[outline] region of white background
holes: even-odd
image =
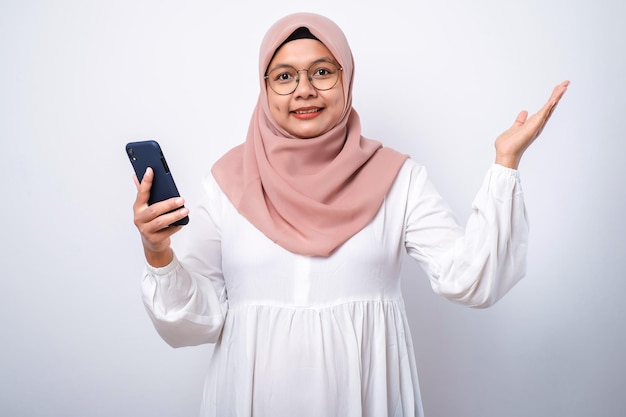
[[[409,154],[428,167],[436,185],[464,222],[469,213],[471,201],[493,159],[493,139],[511,124],[520,109],[538,110],[558,82],[568,78],[573,82],[547,128],[522,161],[521,172],[532,229],[527,277],[491,310],[470,310],[433,295],[426,278],[413,262],[406,262],[403,273],[405,295],[415,346],[427,417],[626,416],[625,312],[626,273],[624,155],[626,3],[621,0],[441,1],[353,1],[317,0],[312,2],[230,1],[68,1],[1,0],[0,7],[0,153],[2,237],[0,303],[0,414],[4,416],[196,416],[211,346],[172,350],[157,336],[140,302],[139,283],[143,260],[131,208],[135,192],[124,147],[127,141],[153,138],[161,142],[180,189],[193,210],[202,177],[225,151],[243,140],[258,92],[257,66],[258,46],[267,28],[280,17],[295,10],[327,14],[345,30],[356,59],[354,105],[362,117],[364,134]],[[178,252],[184,252],[185,231],[174,240]]]

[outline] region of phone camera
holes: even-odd
[[[130,160],[136,161],[136,157],[132,148],[129,148],[127,152],[129,156],[132,159]]]

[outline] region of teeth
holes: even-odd
[[[319,108],[314,109],[301,111],[297,111],[294,113],[300,114],[304,114],[313,113],[319,111]]]

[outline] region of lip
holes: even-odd
[[[296,109],[291,111],[291,113],[294,117],[302,120],[306,120],[314,118],[320,115],[324,108],[322,107],[309,106],[311,107],[304,107]]]

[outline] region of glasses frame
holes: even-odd
[[[306,77],[310,84],[315,90],[320,91],[326,91],[330,90],[336,86],[340,76],[339,72],[343,71],[343,68],[337,64],[333,62],[324,60],[313,62],[308,68],[304,69],[296,69],[295,67],[288,65],[280,66],[287,68],[293,68],[298,75],[295,80],[296,80],[295,86],[290,92],[286,93],[279,93],[274,89],[269,81],[269,74],[264,74],[264,79],[267,83],[271,90],[275,93],[282,96],[290,95],[298,88],[300,80],[301,79],[299,75],[301,71],[306,71]],[[335,67],[338,71],[337,78],[332,86],[327,88],[320,88],[316,87],[313,83],[313,79],[309,74],[309,70],[316,65],[321,63],[327,63]]]

